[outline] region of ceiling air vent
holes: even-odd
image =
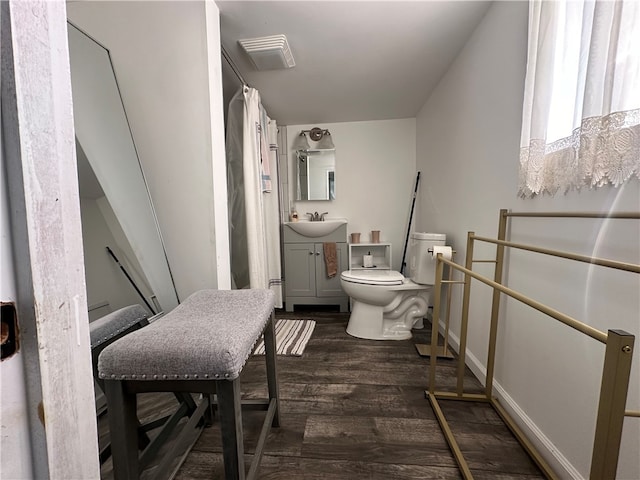
[[[270,70],[292,68],[295,64],[286,36],[284,34],[241,40],[238,41],[247,53],[258,70]]]

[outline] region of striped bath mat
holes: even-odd
[[[280,319],[276,321],[276,349],[278,355],[301,356],[313,332],[316,322],[311,320]],[[265,355],[264,341],[261,339],[258,343],[253,353],[256,355]]]

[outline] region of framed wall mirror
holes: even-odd
[[[172,310],[179,302],[153,207],[131,132],[108,50],[72,24],[68,22],[69,48],[79,181],[86,279],[90,321],[128,305],[139,304],[149,311],[150,316]]]
[[[297,168],[297,200],[335,200],[335,150],[296,150]]]

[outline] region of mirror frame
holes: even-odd
[[[180,303],[158,222],[126,112],[109,50],[68,19],[69,52],[73,99],[74,122],[77,140],[82,147],[113,211],[158,301],[161,311],[167,313]],[[95,92],[100,87],[100,94]]]
[[[296,166],[296,201],[328,201],[335,200],[335,170],[336,164],[335,153],[335,149],[329,149],[325,150],[317,149],[310,149],[306,150],[295,150]],[[321,160],[320,155],[329,155],[333,153],[333,157],[326,166],[321,166],[317,170],[316,174],[312,176],[312,159]]]

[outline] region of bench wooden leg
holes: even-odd
[[[215,417],[215,404],[214,399],[212,394],[207,393],[202,395],[207,397],[208,406],[203,416],[204,426],[209,427],[213,425]]]
[[[225,475],[225,480],[245,480],[245,474],[243,437],[241,408],[240,385],[240,380],[236,379],[231,381],[226,380],[216,381],[216,390],[218,398],[219,417],[221,426]]]
[[[280,423],[279,411],[280,411],[276,361],[277,357],[275,329],[275,316],[273,312],[264,333],[265,355],[269,396],[270,400],[275,399],[276,409],[273,419],[272,426],[275,427],[279,427]]]
[[[139,474],[138,459],[138,421],[136,413],[137,403],[135,394],[127,393],[123,382],[108,379],[105,383],[105,393],[108,404],[108,415],[114,478],[116,480],[128,480],[138,478]]]

